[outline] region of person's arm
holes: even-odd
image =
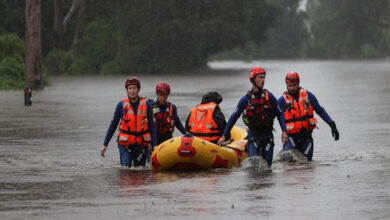
[[[222,145],[225,141],[232,128],[235,124],[236,122],[248,105],[248,99],[246,95],[239,100],[239,102],[233,112],[228,121],[222,136],[218,141],[217,143],[218,145]]]
[[[175,120],[175,127],[183,134],[187,133],[186,132],[186,131],[180,119],[177,114],[177,109],[175,105],[173,103],[172,105],[173,111],[172,115],[174,120]]]
[[[328,124],[331,128],[332,135],[336,141],[339,140],[339,134],[335,121],[334,122],[325,110],[319,103],[317,99],[314,94],[308,91],[307,91],[310,104],[312,105],[315,112]]]
[[[274,110],[274,114],[275,114],[277,118],[282,131],[281,138],[281,140],[283,144],[287,144],[288,140],[288,135],[286,131],[286,127],[285,122],[284,113],[279,106],[278,102],[274,96],[270,91],[269,93],[269,100],[273,110]]]
[[[226,136],[231,130],[233,126],[234,126],[236,122],[248,105],[248,100],[246,95],[242,97],[234,110],[228,121],[225,129],[223,134]]]
[[[225,129],[227,124],[224,115],[221,110],[219,106],[217,106],[213,113],[213,118],[218,127],[222,134],[220,135],[222,135]],[[225,137],[229,140],[231,135],[230,136],[230,132],[228,132]]]
[[[308,91],[307,92],[310,104],[312,105],[315,112],[316,112],[329,126],[333,121],[326,111],[325,110],[319,103],[315,95],[312,93]]]
[[[105,139],[103,143],[103,145],[101,149],[101,156],[103,157],[105,156],[105,152],[107,149],[107,147],[119,123],[119,122],[123,115],[123,111],[122,102],[121,100],[117,105],[114,114],[113,119],[112,119],[109,127],[106,133]]]
[[[187,117],[185,124],[185,130],[189,132],[191,128],[190,128],[188,124],[191,113],[192,112],[190,112]]]
[[[148,126],[152,140],[152,147],[156,146],[157,144],[157,136],[156,127],[154,122],[153,111],[152,105],[148,101],[146,102],[147,106],[147,112]]]
[[[281,111],[282,112],[284,112],[286,109],[286,104],[283,94],[278,100],[278,104]]]
[[[286,128],[284,114],[279,105],[278,102],[274,96],[270,91],[269,93],[269,100],[273,110],[274,110],[274,113],[277,118],[279,122],[280,127],[282,131],[286,131]]]

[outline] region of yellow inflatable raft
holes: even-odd
[[[248,134],[245,130],[236,126],[234,126],[231,131],[232,141],[224,146],[222,147],[194,136],[181,136],[172,138],[162,143],[155,148],[151,156],[151,166],[153,170],[189,170],[221,168],[225,168],[229,169],[240,164],[241,161],[248,157],[248,155],[245,151],[245,147],[247,142],[244,138]]]

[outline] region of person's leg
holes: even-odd
[[[119,154],[120,158],[120,162],[121,166],[127,166],[131,167],[131,154],[128,149],[129,148],[127,148],[123,146],[118,144]]]
[[[250,157],[255,156],[259,156],[260,154],[260,146],[259,146],[256,144],[254,139],[249,139],[247,147],[248,156]]]
[[[273,138],[268,138],[263,141],[262,142],[262,149],[261,154],[262,158],[266,161],[269,166],[270,167],[271,167],[273,158],[274,143]]]
[[[288,143],[283,145],[283,147],[282,151],[293,150],[295,150],[297,148],[296,143],[296,139],[290,135],[288,135]]]
[[[146,163],[147,147],[142,146],[137,146],[133,148],[132,149],[132,158],[134,162],[134,167],[143,166],[145,166]]]
[[[304,139],[300,140],[301,144],[299,145],[302,146],[298,148],[299,151],[306,156],[307,160],[310,161],[312,160],[313,154],[314,145],[313,138],[311,137],[309,138],[302,138]]]

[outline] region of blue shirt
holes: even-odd
[[[237,106],[234,110],[227,123],[224,133],[225,137],[228,134],[244,110],[248,107],[249,103],[248,95],[244,95],[239,101],[239,102]],[[272,93],[268,91],[269,95],[269,101],[271,105],[274,112],[274,114],[277,118],[281,127],[282,131],[286,131],[285,121],[283,112],[281,110],[278,105],[278,103],[275,97]],[[260,98],[261,94],[262,93],[256,93],[254,98]],[[272,136],[272,131],[270,131],[270,134],[266,134],[266,136]],[[256,133],[253,131],[248,131],[251,133]]]
[[[183,134],[187,133],[179,118],[177,114],[177,109],[175,105],[171,103],[170,103],[172,106],[172,116],[175,121],[175,127]],[[167,107],[166,105],[162,106],[158,105],[156,100],[155,104],[158,106],[161,113],[165,113],[165,111]]]
[[[123,120],[123,104],[121,100],[117,105],[114,114],[113,118],[107,131],[105,139],[103,145],[107,147],[120,121]],[[149,128],[152,139],[152,146],[156,146],[157,142],[157,138],[156,129],[153,119],[153,113],[152,106],[150,102],[146,101],[147,106],[147,110],[148,128]],[[134,112],[137,112],[139,102],[138,101],[134,107],[132,102],[131,102]]]
[[[314,110],[328,125],[333,121],[325,110],[319,103],[317,99],[314,94],[306,90],[307,92],[310,104],[311,105],[312,105]],[[281,96],[278,100],[279,105],[283,112],[285,111],[286,107],[286,103],[284,99],[284,96]],[[295,101],[298,101],[298,97],[293,97]]]

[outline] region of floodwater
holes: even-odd
[[[177,105],[180,118],[184,121],[190,109],[200,101],[202,94],[209,90],[216,90],[225,98],[220,107],[228,118],[239,99],[249,89],[248,70],[255,65],[260,65],[267,69],[266,87],[278,98],[284,90],[284,74],[293,69],[301,74],[301,85],[314,93],[330,115],[336,122],[340,132],[340,139],[337,143],[332,139],[329,126],[319,118],[319,129],[314,132],[314,161],[310,163],[285,163],[274,161],[271,172],[252,171],[239,168],[231,170],[214,170],[195,172],[152,172],[150,168],[140,169],[121,168],[114,136],[104,159],[98,155],[117,102],[125,96],[124,83],[125,77],[52,77],[50,86],[41,91],[33,91],[32,106],[24,107],[23,91],[0,91],[0,219],[220,219],[390,219],[390,60],[373,60],[369,61],[256,61],[249,63],[234,61],[212,62],[208,71],[189,73],[185,75],[139,76],[142,82],[141,95],[155,98],[154,87],[159,80],[171,83],[172,93],[169,100]],[[277,125],[275,135],[275,156],[281,148],[280,129]],[[243,127],[241,118],[236,125]]]

